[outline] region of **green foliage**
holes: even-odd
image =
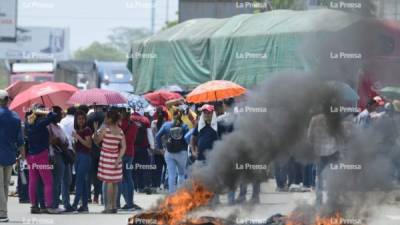
[[[131,46],[134,41],[142,39],[151,35],[151,32],[146,28],[134,28],[122,27],[118,27],[111,30],[112,34],[108,35],[108,39],[111,45],[116,49],[121,52],[125,54],[129,53],[130,49]]]
[[[123,53],[119,51],[110,44],[105,44],[97,42],[93,42],[91,45],[85,48],[78,49],[74,54],[74,58],[78,60],[92,60],[111,61],[122,61],[126,60],[126,54]]]
[[[272,8],[275,9],[292,9],[293,4],[294,6],[295,0],[272,0]]]
[[[176,21],[172,21],[166,22],[166,25],[161,29],[164,30],[170,28],[178,24],[179,23],[176,19]]]

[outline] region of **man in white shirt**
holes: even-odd
[[[72,149],[72,147],[73,139],[72,134],[74,130],[74,114],[75,116],[76,109],[75,107],[71,107],[69,108],[68,108],[66,117],[63,118],[59,124],[62,129],[67,137],[67,138],[69,142],[69,148]]]

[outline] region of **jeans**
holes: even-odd
[[[98,170],[99,158],[93,154],[92,153],[92,158],[90,172],[90,182],[88,182],[88,188],[89,192],[88,199],[91,199],[91,195],[90,193],[91,187],[93,184],[94,198],[96,200],[98,200],[98,198],[101,192],[102,184],[102,183],[97,177]],[[93,147],[92,150],[93,152]]]
[[[339,158],[339,153],[337,152],[333,154],[328,156],[321,156],[319,161],[317,165],[317,169],[316,174],[317,172],[316,189],[316,201],[317,205],[319,205],[323,203],[323,172],[326,166],[327,166],[331,163],[336,163]]]
[[[282,189],[283,187],[284,189],[287,183],[288,170],[286,162],[284,165],[282,162],[274,162],[274,174],[276,181],[277,187]]]
[[[141,191],[145,188],[150,187],[151,185],[151,171],[148,169],[142,169],[144,168],[139,165],[146,165],[144,166],[150,165],[151,162],[149,154],[146,148],[139,147],[135,147],[135,155],[133,163],[134,171],[134,176],[133,174],[135,188],[136,190]]]
[[[169,193],[173,193],[175,192],[177,188],[176,182],[176,178],[178,175],[178,186],[180,186],[183,182],[185,178],[186,172],[186,166],[188,158],[187,152],[186,151],[182,151],[177,153],[171,153],[167,151],[164,155],[168,171],[168,183]]]
[[[163,178],[163,170],[166,165],[163,155],[155,154],[154,157],[154,164],[156,165],[156,169],[152,171],[152,187],[155,188],[159,188],[161,185]]]
[[[19,199],[20,202],[29,201],[28,189],[29,177],[29,172],[27,168],[20,168],[18,172],[17,190]],[[24,175],[26,182],[24,185],[21,177],[22,172]]]
[[[69,188],[72,181],[72,173],[71,164],[66,163],[62,182],[61,185],[62,198],[63,204],[65,209],[70,209],[71,207],[70,201]]]
[[[303,185],[306,187],[314,187],[315,185],[315,174],[314,165],[312,164],[308,164],[303,167]]]
[[[29,167],[29,194],[30,200],[32,205],[37,205],[37,187],[40,180],[43,182],[44,188],[44,195],[45,203],[47,208],[51,208],[53,201],[53,178],[51,170],[53,169],[53,166],[49,164],[49,150],[45,150],[40,153],[33,155],[28,155],[27,159]]]
[[[9,186],[12,170],[12,166],[0,166],[0,217],[7,217],[7,208],[8,194]]]
[[[76,170],[76,193],[74,201],[73,206],[75,209],[78,205],[80,200],[82,200],[82,206],[87,209],[88,204],[88,200],[89,192],[88,188],[89,178],[89,174],[91,163],[91,158],[90,154],[84,153],[77,151],[76,158],[75,166]]]
[[[134,184],[132,174],[133,166],[132,161],[133,163],[133,157],[129,156],[123,156],[122,163],[123,161],[123,179],[121,183],[119,184],[117,202],[117,206],[120,206],[120,200],[121,194],[124,198],[125,202],[128,207],[133,207],[134,188]]]
[[[257,200],[259,199],[260,192],[260,189],[261,183],[257,181],[255,181],[252,183],[253,189],[252,198],[250,199]],[[239,197],[239,201],[244,201],[246,200],[247,188],[247,184],[241,184],[240,186]]]
[[[52,207],[56,209],[59,207],[59,200],[61,193],[61,189],[62,181],[64,176],[65,166],[65,162],[61,154],[62,153],[56,153],[55,156],[55,165],[53,171],[53,203]]]
[[[303,166],[299,163],[296,161],[294,157],[290,157],[288,164],[288,186],[290,187],[291,184],[294,184],[299,185],[302,181],[302,174]]]

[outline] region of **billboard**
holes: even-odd
[[[16,40],[16,36],[17,14],[17,0],[1,0],[0,3],[0,42],[15,42]]]
[[[17,27],[17,39],[15,43],[0,42],[0,59],[45,59],[68,60],[70,56],[69,45],[69,28],[37,27]]]

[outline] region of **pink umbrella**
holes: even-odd
[[[25,90],[26,90],[32,86],[39,84],[39,82],[33,81],[22,81],[20,80],[12,84],[8,87],[7,86],[6,90],[11,98],[13,99],[14,98],[21,92]]]
[[[166,102],[170,100],[182,98],[182,97],[180,94],[164,90],[161,90],[149,93],[148,93],[144,95],[144,98],[148,101],[154,106],[160,106],[165,105]]]
[[[77,104],[82,105],[108,105],[123,104],[127,102],[125,98],[119,93],[114,91],[95,88],[96,89],[82,90],[81,90],[77,92],[73,95],[71,97],[67,102],[68,104],[73,105]]]
[[[36,85],[35,85],[20,93],[14,98],[10,105],[10,109],[18,113],[21,118],[23,118],[26,111],[28,111],[32,104],[39,103],[43,104],[47,107],[51,107],[56,105],[65,108],[67,107],[66,100],[68,100],[72,94],[74,94],[78,89],[70,84],[53,82],[46,82]]]

